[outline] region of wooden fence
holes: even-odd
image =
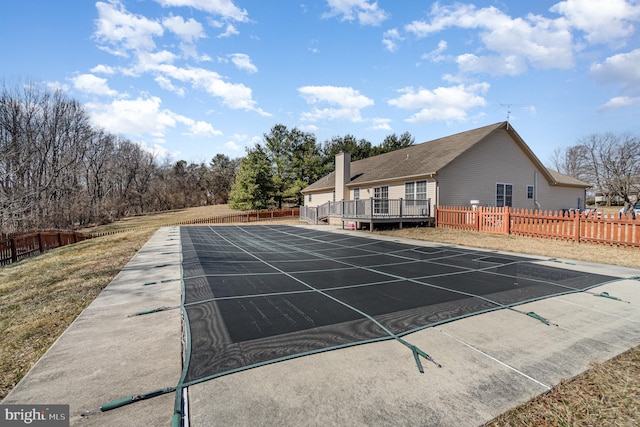
[[[436,226],[439,227],[500,234],[508,234],[534,237],[551,238],[575,241],[579,243],[595,243],[628,247],[640,247],[640,218],[634,220],[631,215],[624,217],[614,214],[605,215],[596,212],[580,213],[576,212],[538,211],[524,209],[485,207],[479,207],[475,209],[468,207],[438,206],[436,213]]]
[[[176,224],[177,225],[215,224],[232,223],[242,223],[273,220],[293,218],[297,219],[300,214],[300,208],[298,207],[293,208],[274,210],[249,211],[206,218],[201,218],[183,221]]]
[[[6,265],[43,252],[47,250],[63,246],[85,240],[89,237],[79,232],[68,231],[48,230],[16,234],[0,237],[0,265]]]

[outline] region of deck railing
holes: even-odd
[[[315,207],[300,206],[300,220],[315,224],[319,221],[331,217],[338,217],[346,219],[360,219],[368,221],[378,219],[406,219],[427,218],[431,217],[431,203],[430,199],[423,200],[403,199],[388,199],[372,198],[368,199],[350,200],[335,202],[328,202],[322,205]]]

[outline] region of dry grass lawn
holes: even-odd
[[[87,231],[99,233],[111,232],[115,233],[58,249],[18,263],[0,268],[0,400],[6,395],[72,322],[94,299],[159,227],[191,219],[204,218],[231,213],[226,205],[182,210],[128,218],[109,225],[97,227]],[[610,361],[594,365],[592,369],[577,378],[568,380],[549,392],[503,415],[487,425],[492,427],[503,426],[625,426],[640,425],[640,346]],[[444,243],[532,254],[555,258],[565,258],[633,267],[640,267],[640,250],[611,248],[606,246],[580,245],[566,242],[510,236],[501,236],[431,228],[427,229],[406,228],[382,233]]]

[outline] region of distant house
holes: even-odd
[[[302,190],[305,209],[315,208],[319,219],[360,222],[420,222],[432,220],[437,206],[504,206],[546,210],[583,209],[588,183],[546,168],[508,122],[501,122],[358,161],[351,162],[349,153],[337,154],[335,170]]]

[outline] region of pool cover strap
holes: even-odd
[[[435,364],[439,368],[443,367],[426,353],[418,348],[417,346],[411,344],[400,338],[396,338],[399,342],[408,347],[412,350],[415,361],[420,373],[425,373],[421,362],[419,356],[421,356],[427,360]]]
[[[547,319],[545,317],[541,316],[534,312],[527,312],[526,315],[533,318],[538,320],[543,323],[549,326],[550,325],[558,326],[557,324],[553,323],[552,323]]]
[[[595,296],[602,297],[618,301],[623,302],[630,303],[630,301],[628,301],[622,300],[622,299],[615,296],[611,295],[607,292],[602,292],[598,294],[593,295]]]
[[[169,387],[167,388],[159,389],[148,393],[137,395],[129,396],[111,401],[104,404],[100,407],[100,411],[104,412],[124,406],[138,401],[148,399],[165,394],[175,392],[177,387]]]
[[[147,310],[140,311],[132,314],[128,315],[128,317],[140,316],[150,314],[181,308],[181,306],[161,306],[163,307],[159,307]]]

